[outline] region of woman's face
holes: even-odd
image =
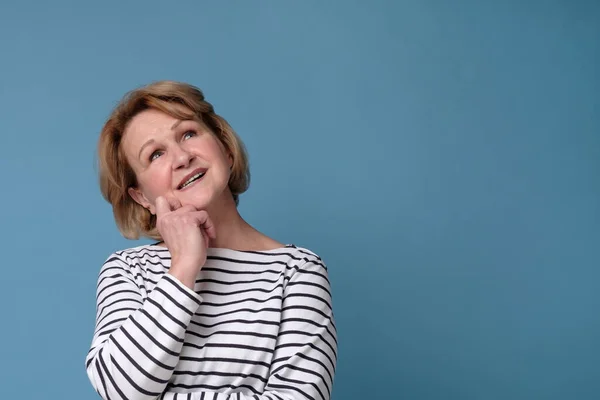
[[[155,199],[160,196],[177,198],[183,206],[189,204],[204,210],[224,195],[231,196],[228,186],[231,162],[231,158],[220,141],[202,124],[193,120],[181,120],[154,109],[148,109],[136,115],[125,129],[122,145],[126,157],[137,177],[138,187],[129,189],[129,193],[135,201],[155,213]]]

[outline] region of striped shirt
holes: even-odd
[[[170,266],[170,254],[167,248],[151,244],[135,247],[111,254],[102,267],[98,278],[96,302],[96,324],[91,348],[86,358],[86,370],[93,386],[103,399],[226,400],[290,400],[294,399],[330,400],[337,357],[337,337],[332,307],[332,299],[326,266],[318,256],[309,250],[291,245],[279,249],[264,251],[242,251],[209,247],[207,260],[191,290],[167,272]]]

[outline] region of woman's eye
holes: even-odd
[[[184,133],[183,137],[184,139],[188,139],[188,138],[196,136],[196,132],[192,131],[188,131]]]
[[[150,161],[152,161],[159,157],[162,153],[162,152],[157,150],[152,153],[151,154],[149,158]]]

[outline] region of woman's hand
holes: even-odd
[[[202,210],[200,211],[191,205],[182,206],[180,202],[174,198],[167,199],[161,196],[156,199],[157,228],[171,255],[171,266],[168,272],[193,291],[198,273],[206,261],[209,240],[216,238],[215,228],[207,212]]]

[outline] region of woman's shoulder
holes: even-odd
[[[296,256],[300,258],[303,261],[307,263],[314,263],[319,264],[325,267],[324,263],[320,256],[315,252],[305,247],[298,246],[294,246]]]
[[[266,258],[280,256],[289,257],[294,259],[307,261],[310,260],[321,260],[321,258],[314,252],[307,248],[292,244],[286,244],[280,247],[266,250],[255,250],[233,251],[242,254],[246,254],[249,256],[262,256]],[[227,249],[209,249],[214,251],[225,250]]]
[[[155,243],[151,243],[149,244],[144,244],[132,247],[125,248],[114,252],[114,254],[124,257],[135,257],[133,258],[148,256],[160,256],[164,257],[169,255],[168,249]]]
[[[127,265],[130,267],[145,267],[150,264],[164,266],[166,260],[170,260],[170,254],[166,247],[158,246],[155,244],[145,244],[126,248],[112,252],[108,257],[104,264],[117,261]]]
[[[288,244],[282,248],[275,251],[280,254],[283,252],[289,259],[288,265],[290,264],[296,269],[300,268],[301,269],[308,266],[318,266],[322,268],[327,269],[326,265],[320,256],[314,251],[308,248],[293,244]]]
[[[225,248],[208,248],[208,258],[211,263],[217,263],[262,266],[271,268],[278,265],[284,268],[297,270],[307,263],[314,263],[325,266],[321,258],[313,251],[307,248],[292,244],[288,244],[275,248],[259,250],[237,250]]]

